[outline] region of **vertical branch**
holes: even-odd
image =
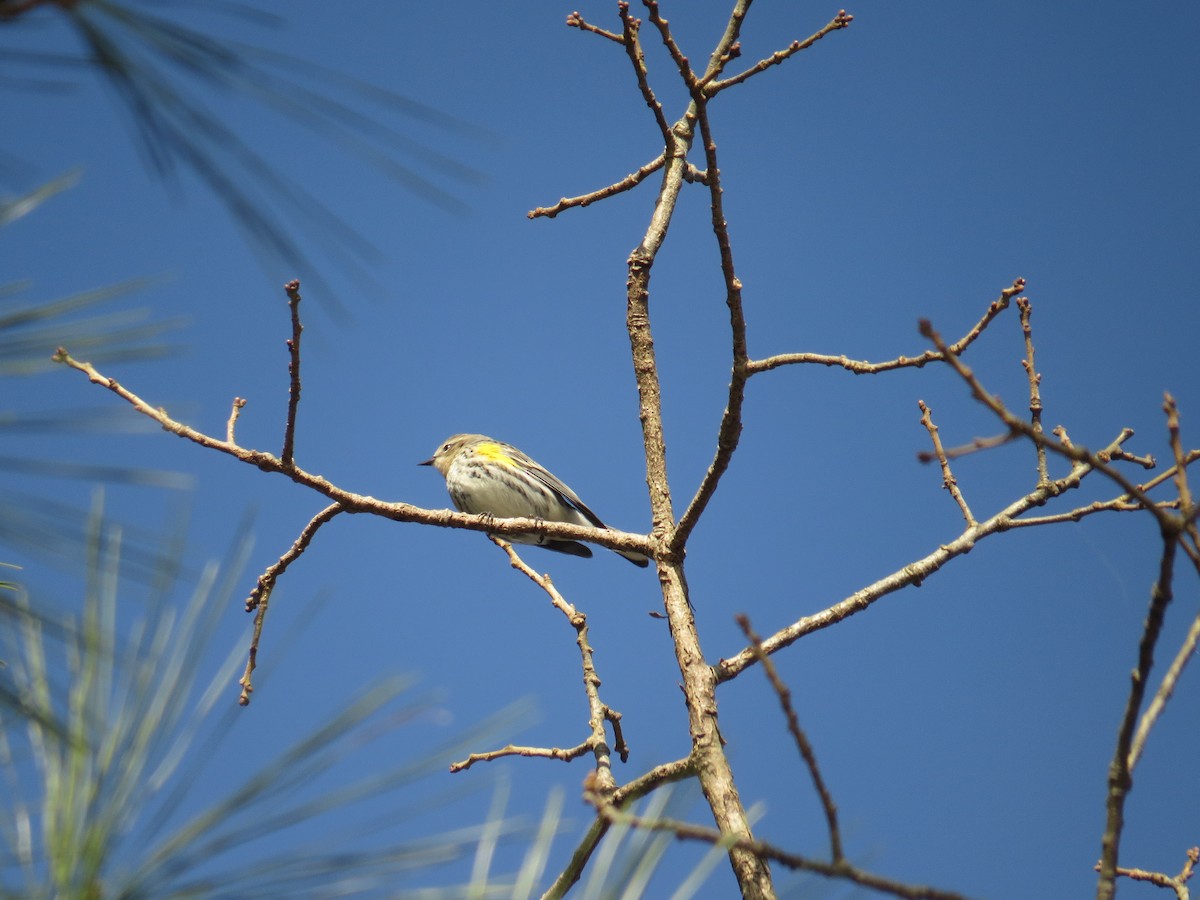
[[[919,407],[922,412],[921,421],[929,433],[934,449],[934,457],[938,460],[943,476],[943,487],[950,492],[963,515],[968,529],[973,528],[978,524],[959,488],[956,479],[951,470],[947,454],[940,439],[938,426],[932,421],[932,412],[923,400],[918,400]],[[1039,489],[1046,486],[1043,484],[1038,484]]]
[[[821,774],[812,746],[800,725],[792,704],[790,690],[780,677],[773,662],[763,648],[760,636],[754,630],[747,615],[740,614],[736,618],[774,690],[783,709],[789,730],[809,771],[825,812],[831,845],[831,861],[836,865],[844,862],[844,855],[838,821],[837,808]]]
[[[302,330],[298,309],[301,298],[299,290],[301,283],[297,280],[292,280],[285,285],[291,317],[292,335],[287,341],[289,356],[289,398],[284,440],[281,456],[281,462],[285,468],[291,468],[294,464],[294,451],[296,416],[301,393],[300,370],[300,342]]]
[[[1148,736],[1172,695],[1185,667],[1200,645],[1200,614],[1194,618],[1178,651],[1162,680],[1158,689],[1139,722],[1137,730],[1132,742],[1127,766],[1131,772],[1136,766],[1144,749]]]
[[[247,706],[253,689],[252,675],[256,667],[257,654],[270,598],[279,577],[287,570],[289,566],[305,552],[319,529],[337,515],[345,511],[345,507],[335,502],[319,512],[305,527],[289,549],[259,577],[245,604],[246,612],[256,612],[246,667],[239,683],[242,689],[239,698],[239,705]]]
[[[652,112],[663,139],[666,157],[672,156],[676,140],[673,132],[665,117],[661,103],[657,99],[648,82],[648,72],[639,36],[641,22],[630,14],[628,0],[623,0],[617,5],[623,26],[623,44],[633,66],[639,87],[647,106]]]
[[[686,114],[672,129],[675,140],[668,150],[660,192],[644,238],[628,259],[627,324],[637,385],[655,538],[672,552],[656,556],[667,617],[682,678],[692,742],[691,755],[702,790],[720,832],[738,841],[729,845],[729,859],[744,897],[774,897],[768,862],[746,845],[753,840],[748,817],[735,785],[732,770],[723,749],[717,721],[716,675],[705,659],[689,603],[680,543],[676,541],[670,486],[667,478],[660,387],[649,315],[649,283],[654,260],[663,243],[689,166],[686,157],[694,137],[698,103],[694,95]],[[739,0],[711,58],[709,69],[720,68],[735,41],[750,0]],[[658,27],[690,90],[694,90],[698,80],[671,38],[653,0],[645,0],[651,21]]]
[[[227,421],[226,432],[226,442],[231,445],[236,444],[235,435],[236,424],[242,410],[246,404],[246,400],[240,397],[235,397],[232,403],[230,416]]]
[[[1034,347],[1032,342],[1031,317],[1031,304],[1027,297],[1018,297],[1016,301],[1020,314],[1020,320],[1025,342],[1026,356],[1022,363],[1028,377],[1030,390],[1029,408],[1031,416],[1031,427],[1039,435],[1044,432],[1041,418],[1043,409],[1040,397],[1040,384],[1041,376],[1036,372]],[[1043,443],[1035,442],[1037,460],[1038,482],[1039,487],[1050,483],[1047,465],[1047,453]]]
[[[1190,538],[1194,548],[1200,549],[1200,532],[1197,527],[1196,511],[1187,476],[1188,454],[1184,451],[1181,439],[1179,414],[1175,399],[1169,392],[1164,394],[1163,410],[1166,414],[1169,442],[1175,462],[1174,482],[1178,493],[1183,532]]]
[[[723,210],[723,195],[716,148],[707,111],[707,101],[699,85],[693,84],[693,93],[706,163],[706,183],[709,189],[712,228],[717,242],[729,313],[732,361],[727,403],[718,429],[717,448],[713,459],[694,497],[679,522],[673,547],[680,551],[714,493],[721,477],[727,469],[740,440],[746,381],[749,377],[745,319],[742,304],[742,285],[736,274],[728,226]]]
[[[1114,897],[1119,847],[1124,821],[1124,804],[1132,784],[1130,762],[1134,730],[1145,693],[1147,681],[1153,664],[1154,649],[1163,624],[1166,609],[1172,598],[1172,579],[1178,536],[1165,527],[1163,533],[1163,547],[1158,578],[1152,590],[1151,601],[1140,642],[1137,666],[1131,673],[1131,687],[1118,732],[1117,745],[1109,767],[1105,833],[1102,838],[1102,849],[1097,900],[1110,900]]]

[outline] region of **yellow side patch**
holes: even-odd
[[[493,442],[484,442],[475,445],[474,450],[475,455],[479,456],[489,461],[515,467],[518,465],[517,463],[501,445]]]

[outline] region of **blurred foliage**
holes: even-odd
[[[52,2],[0,0],[0,83],[37,91],[66,91],[78,75],[93,72],[103,76],[127,111],[149,171],[171,181],[180,167],[190,170],[234,216],[256,246],[309,281],[322,282],[308,260],[317,252],[328,253],[353,272],[377,253],[368,239],[335,214],[302,185],[312,177],[290,178],[283,173],[277,153],[260,153],[229,124],[231,101],[244,99],[299,125],[349,156],[365,161],[419,199],[451,212],[464,212],[468,205],[449,187],[471,189],[484,181],[482,172],[453,158],[442,149],[449,139],[484,140],[489,132],[421,102],[303,59],[196,28],[187,18],[234,19],[238,31],[279,29],[285,22],[274,3],[83,0]],[[412,137],[418,129],[430,132],[427,141]],[[305,230],[317,236],[310,246],[302,240]],[[51,49],[36,49],[35,38],[43,38]],[[6,133],[8,143],[22,133],[16,128]],[[78,40],[63,41],[64,29]],[[74,45],[80,50],[66,53],[60,48]]]
[[[204,770],[244,710],[235,704],[233,685],[245,655],[240,643],[224,654],[212,652],[218,621],[234,604],[250,542],[238,537],[228,565],[207,564],[185,585],[174,578],[184,567],[180,542],[161,556],[175,560],[144,596],[132,601],[123,585],[123,532],[105,519],[98,501],[89,518],[83,606],[77,615],[54,613],[17,584],[0,591],[0,767],[8,792],[0,811],[0,897],[284,897],[384,893],[436,898],[534,897],[544,880],[553,842],[564,830],[562,792],[552,793],[539,824],[531,828],[506,815],[509,787],[500,780],[484,824],[436,835],[418,826],[424,816],[447,801],[445,794],[414,799],[404,791],[530,715],[526,705],[502,710],[469,732],[384,771],[363,770],[355,755],[403,727],[427,728],[428,699],[414,699],[407,680],[389,677],[332,711],[316,730],[286,749],[264,753],[262,767],[217,797],[201,796]],[[650,885],[672,836],[614,826],[602,844],[579,895],[592,900],[653,896]],[[670,896],[683,900],[694,895],[724,854],[714,848]],[[663,790],[644,803],[642,815],[656,817],[680,806],[687,794]],[[497,847],[519,840],[520,865],[514,875],[494,873]],[[347,811],[387,797],[390,812],[383,821]],[[417,822],[420,838],[386,843],[389,829]],[[318,841],[304,837],[301,825],[317,823]],[[191,593],[181,609],[172,599],[178,588]]]
[[[96,363],[154,359],[166,356],[177,349],[159,340],[163,334],[180,326],[182,319],[154,320],[151,307],[95,312],[96,308],[152,284],[149,279],[138,279],[53,300],[20,301],[20,296],[29,289],[28,284],[0,284],[0,376],[28,375],[49,370],[54,347],[67,345]]]
[[[147,597],[132,603],[146,611],[129,621],[130,598],[120,597],[122,529],[105,521],[98,506],[90,519],[83,607],[78,615],[52,613],[17,586],[0,595],[0,633],[6,665],[0,672],[0,764],[9,792],[0,810],[0,892],[21,897],[276,896],[338,892],[347,885],[397,884],[475,850],[486,833],[491,841],[516,833],[516,824],[496,817],[483,826],[378,848],[366,828],[329,827],[319,848],[283,840],[283,851],[261,850],[249,864],[235,852],[249,844],[271,844],[280,833],[366,800],[394,793],[436,770],[496,729],[497,722],[523,718],[522,710],[505,710],[480,728],[421,758],[322,791],[308,787],[377,740],[423,716],[430,701],[413,699],[405,679],[386,679],[333,712],[318,729],[289,748],[264,754],[264,766],[220,797],[200,804],[191,794],[205,766],[242,711],[235,703],[234,682],[245,653],[239,641],[207,677],[200,675],[214,665],[213,638],[220,616],[234,606],[249,541],[238,539],[229,566],[203,565],[181,610],[172,601],[174,571],[166,571]],[[395,821],[420,816],[430,802],[402,802],[397,796]],[[462,890],[447,890],[432,896],[462,896]]]

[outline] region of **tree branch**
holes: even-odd
[[[748,374],[753,375],[786,365],[803,364],[816,364],[828,366],[839,366],[856,374],[870,374],[904,368],[921,368],[931,362],[945,361],[945,354],[938,350],[928,350],[916,357],[902,355],[892,360],[877,362],[850,359],[843,355],[838,356],[810,353],[795,353],[781,354],[758,360],[750,360],[747,364]],[[955,355],[962,355],[969,346],[979,338],[990,323],[1009,306],[1013,298],[1025,288],[1025,279],[1017,278],[1010,287],[1002,291],[999,298],[991,303],[983,316],[964,337],[947,349]]]
[[[1037,488],[986,520],[966,529],[954,540],[938,547],[935,551],[864,588],[822,611],[799,619],[762,641],[762,649],[770,655],[790,645],[805,635],[830,626],[866,609],[879,599],[910,585],[917,585],[952,560],[969,552],[979,540],[1008,529],[1016,518],[1028,510],[1040,507],[1053,497],[1078,487],[1083,478],[1093,470],[1091,464],[1081,463],[1074,466],[1070,474],[1045,486]],[[754,649],[747,647],[728,659],[723,659],[714,667],[718,682],[729,681],[756,661]],[[1131,435],[1124,430],[1109,447],[1116,447]]]
[[[1105,829],[1102,839],[1102,848],[1097,900],[1110,900],[1114,896],[1120,840],[1123,828],[1125,800],[1132,785],[1130,761],[1134,730],[1142,704],[1150,671],[1153,665],[1154,650],[1161,632],[1166,609],[1172,598],[1172,584],[1174,560],[1178,541],[1176,534],[1164,529],[1158,577],[1151,593],[1151,600],[1139,646],[1137,665],[1131,673],[1130,691],[1118,731],[1117,744],[1109,766]]]
[[[741,83],[773,66],[778,65],[797,53],[810,47],[829,33],[848,27],[854,18],[843,9],[825,26],[807,39],[794,41],[785,50],[777,51],[748,69],[727,79],[713,82],[705,86],[705,94],[710,97],[728,88]]]
[[[836,806],[820,772],[814,751],[800,724],[791,702],[791,691],[779,676],[773,661],[763,651],[760,637],[755,633],[747,616],[741,613],[736,618],[778,698],[786,718],[788,729],[792,736],[799,752],[809,770],[815,788],[820,798],[825,814],[830,837],[831,859],[835,865],[844,862],[844,858]]]

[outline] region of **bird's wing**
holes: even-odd
[[[601,528],[607,528],[600,518],[563,482],[539,464],[525,456],[531,473],[543,484],[580,512],[584,517],[596,527]]]

